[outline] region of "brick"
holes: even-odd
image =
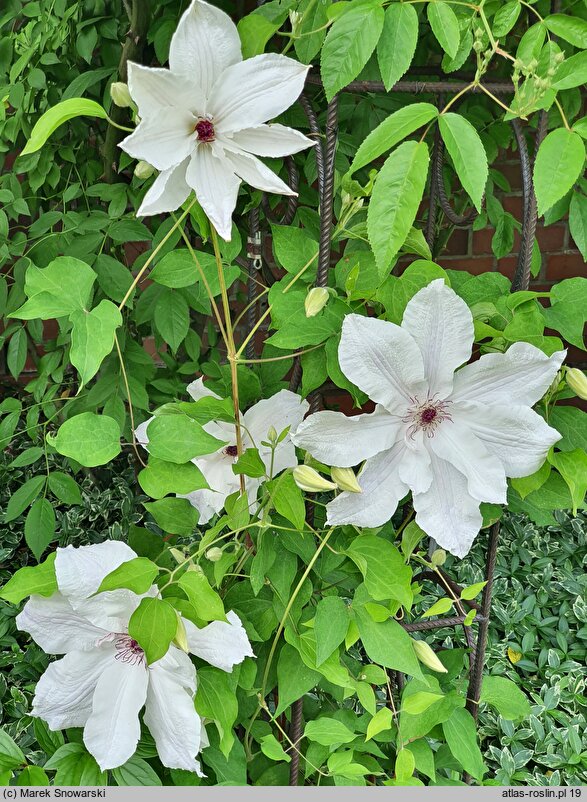
[[[522,187],[521,174],[520,168],[518,163],[501,163],[497,162],[493,166],[506,177],[509,183],[512,191],[520,191]]]
[[[452,256],[467,256],[469,253],[469,229],[455,228],[452,233],[442,253]]]
[[[546,258],[546,276],[548,280],[556,281],[579,276],[585,276],[587,272],[582,256],[577,252],[569,251],[571,252],[556,254],[549,254]]]
[[[563,249],[565,241],[565,225],[553,225],[546,227],[541,226],[537,227],[536,236],[541,251],[546,252],[555,252]]]
[[[523,201],[521,196],[511,195],[507,195],[502,198],[502,202],[504,209],[514,216],[520,223],[523,218]]]
[[[516,256],[509,256],[498,260],[497,265],[497,270],[501,273],[506,276],[510,279],[513,279],[517,267],[518,259]]]
[[[472,257],[460,258],[440,257],[437,262],[446,269],[464,270],[474,275],[478,275],[482,273],[494,270],[495,261],[493,257]]]

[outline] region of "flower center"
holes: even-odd
[[[209,119],[203,118],[196,123],[195,128],[199,141],[204,142],[211,142],[215,140],[215,131],[213,123]]]
[[[136,641],[127,635],[122,634],[117,636],[114,642],[115,647],[118,653],[115,655],[115,659],[127,663],[134,665],[145,663],[145,656],[143,650]]]
[[[229,445],[231,446],[227,446],[224,450],[224,454],[233,458],[237,456],[238,456],[238,449],[236,445]]]
[[[408,436],[413,439],[416,433],[421,429],[429,437],[433,436],[439,424],[445,420],[452,420],[451,416],[448,410],[451,402],[447,401],[440,401],[433,398],[428,398],[421,402],[416,398],[411,399],[412,403],[402,420],[409,425],[407,432]]]

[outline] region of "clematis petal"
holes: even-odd
[[[123,589],[103,592],[92,598],[84,600],[76,598],[71,600],[72,605],[77,613],[85,618],[93,624],[109,632],[123,633],[127,631],[128,621],[139,605],[144,596],[155,596],[159,592],[154,585],[146,594],[139,595],[129,590]]]
[[[479,501],[473,498],[468,491],[466,477],[450,463],[439,458],[432,450],[430,454],[433,478],[430,488],[424,493],[414,494],[413,501],[416,514],[416,523],[443,548],[458,557],[465,557],[482,525],[482,516],[479,509]]]
[[[277,158],[296,153],[315,145],[315,141],[305,136],[296,130],[279,124],[264,124],[234,132],[231,138],[239,148],[255,155],[260,156]]]
[[[269,53],[259,55],[228,67],[218,79],[210,93],[208,111],[214,118],[216,129],[221,133],[231,133],[256,126],[278,116],[293,104],[301,94],[309,67],[282,55]]]
[[[239,490],[240,484],[239,477],[231,470],[234,459],[221,450],[217,452],[193,460],[194,464],[200,469],[210,489],[197,490],[178,497],[187,498],[190,502],[200,513],[199,524],[206,523],[223,508],[227,496]]]
[[[341,368],[345,375],[374,401],[383,405],[389,412],[402,415],[413,398],[424,388],[424,369],[422,356],[418,347],[411,335],[399,326],[389,322],[350,313],[344,318],[338,354]]]
[[[199,763],[195,758],[201,748],[201,720],[194,707],[194,690],[187,689],[174,663],[180,662],[175,654],[173,662],[160,660],[149,667],[149,683],[147,693],[144,721],[155,741],[158,754],[164,766],[195,772],[203,777]],[[182,653],[190,667],[193,678],[193,686],[195,686],[195,668],[187,656]]]
[[[240,181],[228,163],[222,156],[222,151],[218,156],[210,145],[199,145],[192,157],[187,169],[186,178],[189,185],[195,190],[198,201],[221,237],[227,241],[231,240],[232,224],[232,214],[235,209]]]
[[[148,419],[137,426],[134,433],[136,439],[139,444],[146,448],[147,448],[149,441],[147,431],[149,425],[154,419],[154,415]]]
[[[188,620],[184,620],[190,652],[214,666],[230,673],[235,664],[239,664],[247,657],[254,657],[250,642],[239,618],[234,612],[230,610],[227,614],[228,622],[215,621],[200,629]]]
[[[153,183],[146,193],[137,212],[137,217],[154,215],[177,210],[189,196],[192,190],[188,185],[185,178],[188,161],[187,159],[176,166],[161,172],[155,179]]]
[[[216,80],[227,67],[241,61],[241,46],[237,28],[227,14],[215,6],[199,0],[193,0],[189,7],[183,14],[171,39],[169,54],[169,62],[171,71],[191,79],[196,78],[203,93],[207,96]]]
[[[302,421],[309,408],[309,404],[297,394],[284,389],[267,399],[263,399],[248,410],[243,417],[245,447],[253,445],[258,448],[260,456],[267,468],[274,477],[287,468],[297,466],[297,460],[294,446],[291,439],[291,433],[296,430]],[[269,428],[273,426],[279,436],[289,426],[289,431],[285,438],[277,444],[272,455],[271,448],[262,445],[263,441],[267,442]],[[256,489],[251,486],[250,498],[254,498]]]
[[[549,357],[533,345],[522,342],[516,342],[503,354],[485,354],[477,361],[462,368],[455,376],[451,401],[477,401],[482,403],[503,405],[516,404],[532,406],[544,395],[554,379],[566,354],[566,350],[558,352]]]
[[[248,184],[264,191],[278,194],[291,195],[297,194],[278,176],[258,159],[254,156],[243,151],[238,151],[230,147],[226,143],[222,142],[225,158],[235,173]]]
[[[128,66],[128,86],[132,98],[137,105],[139,115],[141,119],[157,118],[166,113],[169,107],[191,111],[196,117],[205,114],[206,96],[194,78],[195,72],[190,76],[173,74],[169,69],[146,67],[129,61]]]
[[[486,448],[484,444],[465,423],[453,416],[452,421],[444,421],[437,429],[429,441],[430,450],[439,458],[448,462],[466,477],[468,491],[472,497],[480,501],[495,503],[505,503],[507,498],[507,484],[504,468],[500,460]]]
[[[327,505],[327,524],[333,525],[353,524],[357,526],[370,527],[380,526],[389,520],[397,509],[398,501],[408,493],[408,487],[400,480],[398,471],[405,447],[402,443],[397,443],[389,450],[383,451],[368,459],[358,476],[358,481],[363,493],[343,492]]]
[[[79,547],[69,546],[57,549],[55,565],[57,584],[61,593],[70,598],[86,599],[97,591],[104,577],[124,563],[137,557],[136,553],[126,544],[120,541],[109,540],[99,544]]]
[[[338,467],[352,467],[382,451],[386,451],[392,447],[397,438],[401,425],[401,420],[391,415],[381,406],[377,406],[376,410],[372,413],[349,417],[341,413],[332,411],[323,411],[312,414],[298,427],[291,437],[295,445],[305,449],[321,462]]]
[[[514,478],[529,476],[539,469],[544,462],[550,448],[561,439],[561,435],[546,423],[542,417],[529,407],[513,404],[506,406],[489,405],[471,401],[454,403],[455,413],[482,442],[488,450],[499,459],[505,471],[506,476]]]
[[[443,278],[433,281],[414,295],[406,306],[401,326],[410,334],[419,346],[424,362],[424,369],[429,386],[429,397],[447,398],[453,387],[453,372],[470,358],[474,339],[473,318],[468,306],[456,293],[445,284]]]
[[[422,430],[418,430],[412,437],[406,436],[404,441],[406,445],[406,448],[399,466],[399,478],[415,493],[419,493],[424,492],[429,489],[433,478],[430,463],[430,457],[427,449],[424,444],[424,434]]]
[[[92,701],[98,680],[107,667],[114,663],[116,651],[110,643],[90,651],[71,651],[62,658],[50,664],[37,683],[33,702],[32,715],[41,718],[47,722],[51,730],[58,730],[73,727],[84,727],[92,710]]]
[[[203,381],[203,377],[200,377],[189,384],[186,389],[188,393],[195,402],[202,398],[207,397],[220,398],[219,396],[205,386]]]
[[[33,595],[16,618],[17,627],[21,630],[28,632],[36,643],[48,654],[64,654],[70,650],[85,651],[96,648],[96,643],[110,633],[106,630],[95,626],[73,609],[67,599],[59,592],[47,598]]]
[[[125,763],[134,753],[140,737],[139,713],[146,701],[149,673],[143,662],[125,662],[121,660],[113,660],[100,675],[93,697],[92,710],[84,729],[83,739],[86,747],[96,760],[102,770],[115,768]]]
[[[170,107],[155,118],[142,120],[134,131],[119,143],[120,147],[133,158],[145,160],[158,170],[167,170],[180,164],[193,152],[197,145],[197,139],[194,132],[197,119],[192,113],[187,110]]]

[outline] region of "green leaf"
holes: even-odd
[[[415,768],[415,759],[412,753],[407,748],[403,748],[397,753],[394,770],[397,780],[404,782],[413,776]]]
[[[393,259],[403,244],[410,231],[423,195],[428,171],[429,157],[427,143],[408,141],[401,144],[387,159],[376,179],[371,200],[369,205],[367,223],[369,240],[375,255],[380,276],[384,277],[391,265]]]
[[[430,103],[413,103],[398,110],[381,122],[361,143],[349,168],[349,175],[377,158],[400,142],[407,136],[438,116],[438,109]],[[387,9],[387,13],[393,9],[409,9],[415,13],[412,5],[394,4]]]
[[[521,11],[521,3],[517,0],[511,0],[500,7],[495,14],[492,24],[492,29],[493,35],[497,38],[506,36],[516,23]]]
[[[460,115],[450,112],[439,116],[439,126],[442,138],[451,157],[458,176],[465,190],[473,202],[477,211],[481,211],[483,196],[488,176],[487,156],[482,141],[474,126],[466,119]]]
[[[84,310],[74,312],[70,317],[72,323],[70,359],[73,366],[78,370],[81,380],[80,389],[95,375],[104,359],[113,350],[116,329],[122,325],[122,317],[120,311],[111,301],[104,299],[92,310],[88,312]]]
[[[257,448],[248,448],[237,460],[232,466],[233,474],[238,475],[242,474],[254,478],[259,478],[265,476],[266,468],[260,456]]]
[[[433,704],[444,698],[443,694],[439,694],[421,691],[405,697],[402,704],[402,710],[407,713],[413,715],[418,715],[424,712]]]
[[[9,463],[8,468],[14,468],[28,466],[38,461],[44,454],[44,449],[34,446],[24,450],[20,453]]]
[[[417,525],[415,521],[411,521],[404,529],[402,533],[401,549],[407,562],[416,547],[425,536],[426,538],[426,533]]]
[[[277,263],[289,273],[294,275],[301,274],[307,281],[315,278],[318,253],[318,244],[314,238],[310,236],[308,232],[303,229],[273,224],[271,228],[273,249]]]
[[[163,600],[156,598],[143,598],[135,612],[131,615],[128,626],[128,633],[141,647],[145,653],[146,660],[149,665],[162,658],[167,652],[177,630],[177,614],[172,606]]]
[[[25,147],[21,152],[21,156],[33,153],[41,148],[56,129],[70,119],[80,116],[87,116],[108,119],[108,115],[99,103],[93,100],[82,98],[72,98],[61,102],[51,108],[40,117],[35,124]]]
[[[587,279],[582,276],[561,281],[553,286],[551,290],[550,307],[542,310],[548,326],[557,330],[566,341],[585,351],[585,342],[583,332],[587,316]]]
[[[165,498],[151,503],[145,503],[144,507],[153,517],[159,527],[165,532],[171,534],[186,535],[191,535],[194,531],[198,523],[199,517],[199,511],[194,507],[190,503],[187,499],[179,498]]]
[[[463,708],[456,708],[448,720],[443,723],[443,730],[451,753],[468,773],[480,782],[486,770],[477,741],[477,729],[474,720],[469,712]]]
[[[27,515],[24,527],[25,539],[29,547],[38,561],[41,555],[55,536],[55,515],[51,503],[45,498],[38,498],[33,503]]]
[[[571,235],[584,260],[587,261],[587,197],[580,193],[574,192],[571,198],[569,212],[569,226]],[[587,83],[586,77],[585,83]]]
[[[370,721],[367,728],[366,739],[367,741],[371,739],[381,732],[391,729],[393,724],[393,718],[391,710],[387,707],[383,707],[376,713]]]
[[[25,598],[33,594],[47,597],[58,591],[54,565],[56,553],[51,553],[44,562],[36,566],[27,566],[18,570],[0,590],[0,597],[12,604],[18,604]]]
[[[26,762],[24,754],[18,746],[8,734],[4,730],[0,730],[0,771],[4,771],[17,768]]]
[[[226,617],[223,603],[218,593],[212,588],[203,572],[200,570],[189,570],[181,576],[177,584],[181,587],[184,592],[196,611],[197,617],[205,621],[226,621]]]
[[[269,734],[262,737],[260,741],[261,750],[265,756],[274,761],[285,761],[289,763],[291,761],[291,757],[284,750],[273,734]]]
[[[460,595],[460,598],[466,600],[471,600],[475,598],[483,589],[487,583],[486,581],[481,581],[483,582],[476,583],[464,588],[463,589]]]
[[[410,638],[400,624],[393,620],[389,620],[382,622],[375,622],[364,608],[360,607],[356,612],[356,621],[362,643],[369,658],[376,664],[421,678],[422,672]]]
[[[395,276],[389,276],[378,291],[376,297],[384,306],[387,313],[386,317],[394,323],[401,323],[407,303],[418,291],[435,279],[442,278],[449,285],[447,272],[441,267],[435,263],[427,260],[416,260],[407,267],[399,278]]]
[[[382,79],[387,92],[395,85],[410,67],[415,51],[418,39],[418,16],[414,6],[403,3],[391,3],[385,11],[383,30],[377,45],[377,57]]]
[[[60,427],[55,437],[50,439],[52,444],[60,454],[72,458],[85,467],[93,467],[105,464],[116,457],[121,452],[119,424],[111,417],[88,412],[84,412],[65,421]]]
[[[112,770],[112,775],[118,786],[161,786],[162,782],[157,774],[147,761],[139,757],[134,756],[123,765]]]
[[[226,444],[206,432],[201,425],[191,418],[184,414],[158,414],[149,424],[147,428],[147,434],[149,441],[149,453],[159,459],[178,464],[183,464],[194,458],[217,451]]]
[[[566,452],[556,452],[549,457],[549,461],[559,472],[567,484],[571,493],[573,509],[573,515],[576,516],[578,507],[583,504],[587,490],[587,454],[583,449],[579,448]]]
[[[334,23],[328,32],[321,53],[321,75],[327,99],[329,102],[336,93],[356,78],[367,62],[373,52],[381,34],[384,22],[384,11],[377,2],[353,3]]]
[[[316,608],[314,630],[316,638],[316,662],[318,666],[327,659],[344,640],[348,630],[350,620],[348,607],[339,596],[327,596],[319,601]]]
[[[356,563],[364,577],[366,588],[373,599],[378,601],[394,599],[409,608],[412,602],[412,594],[410,588],[412,573],[411,568],[405,564],[404,559],[397,548],[388,541],[373,535],[361,535],[354,540],[346,552]]]
[[[196,710],[200,716],[208,718],[215,722],[220,736],[220,747],[225,757],[230,754],[234,741],[232,729],[238,713],[238,705],[230,675],[216,668],[205,666],[198,670],[198,686],[195,701]]]
[[[13,334],[8,343],[6,358],[6,363],[10,373],[16,380],[25,367],[27,356],[27,335],[26,330],[22,327]]]
[[[7,523],[17,518],[34,500],[41,491],[45,485],[46,477],[44,476],[36,476],[29,479],[23,484],[19,486],[15,492],[9,498],[5,513],[4,520]]]
[[[563,435],[563,439],[556,444],[557,448],[563,451],[572,451],[577,448],[580,448],[587,451],[587,413],[577,407],[565,406],[556,406],[551,411],[549,418],[549,424]]]
[[[528,495],[542,486],[547,480],[551,471],[551,466],[546,460],[541,468],[529,477],[511,479],[510,481],[512,486],[521,497],[523,499]]]
[[[583,172],[585,157],[585,146],[580,135],[565,128],[560,128],[550,132],[540,146],[535,161],[533,175],[539,215],[542,215],[570,190]]]
[[[18,776],[16,784],[19,786],[49,786],[49,779],[43,768],[35,765],[28,765]]]
[[[344,724],[336,719],[324,716],[307,723],[304,732],[304,736],[310,740],[325,746],[336,745],[350,742],[355,739],[355,734]]]
[[[553,88],[559,91],[582,86],[587,83],[587,52],[580,52],[564,60],[559,66],[553,79]]]
[[[435,37],[445,52],[453,59],[456,55],[459,47],[460,39],[460,31],[458,19],[455,13],[448,3],[436,1],[434,2],[429,2],[427,8],[427,14],[429,22]]]
[[[171,493],[184,495],[200,489],[207,489],[208,485],[200,469],[192,461],[181,464],[170,462],[156,458],[151,455],[147,467],[140,471],[138,478],[139,484],[145,493],[155,499],[160,499]]]
[[[81,743],[65,743],[54,753],[44,766],[45,770],[57,771],[54,778],[54,784],[60,786],[103,786],[107,784],[107,772],[101,772],[95,759],[85,749]]]
[[[242,46],[243,59],[247,59],[263,53],[268,41],[279,28],[281,23],[271,21],[256,10],[238,21],[237,27]]]
[[[497,710],[501,717],[507,720],[515,720],[527,717],[531,711],[530,703],[527,697],[514,682],[504,677],[488,675],[484,677],[481,694],[480,701],[489,704]]]
[[[429,617],[435,615],[442,615],[450,611],[453,604],[453,600],[449,598],[441,598],[436,602],[427,610],[422,614],[422,618]]]
[[[280,715],[294,702],[302,697],[319,683],[321,676],[319,672],[307,666],[302,660],[297,650],[287,643],[282,646],[277,664],[278,706],[276,710],[276,715]]]
[[[44,270],[30,264],[25,276],[25,292],[29,300],[9,316],[24,319],[40,319],[58,318],[88,308],[94,283],[96,279],[96,273],[84,262],[73,257],[63,256],[54,259]],[[65,286],[68,292],[63,292]]]
[[[165,291],[159,302],[155,307],[154,320],[157,330],[175,353],[185,338],[189,330],[190,318],[188,301],[182,294],[170,289]]]
[[[578,48],[587,49],[587,21],[579,17],[561,13],[550,15],[544,19],[544,23],[550,32],[563,39]]]
[[[48,486],[51,492],[61,501],[69,505],[82,504],[81,490],[77,482],[68,474],[61,472],[51,472],[48,477]]]
[[[123,563],[105,577],[102,581],[96,593],[100,593],[121,588],[126,588],[138,594],[146,593],[150,589],[159,573],[159,567],[150,560],[144,557],[137,557]]]
[[[293,524],[296,529],[302,530],[306,528],[305,521],[306,510],[302,492],[295,482],[291,473],[283,473],[277,478],[266,483],[266,486],[271,496],[274,505],[277,512]]]
[[[64,745],[65,741],[62,732],[58,730],[54,731],[50,730],[48,724],[41,719],[35,718],[33,722],[34,735],[42,750],[49,756],[53,755],[57,749]]]

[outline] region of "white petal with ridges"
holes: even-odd
[[[240,181],[224,157],[222,152],[219,148],[216,156],[211,145],[199,145],[192,157],[187,169],[186,178],[189,185],[195,190],[198,201],[220,236],[227,241],[231,240],[232,226],[232,214],[235,209]]]
[[[181,18],[171,40],[169,54],[169,63],[172,71],[192,79],[196,79],[203,92],[207,95],[215,82],[226,68],[240,61],[242,57],[240,40],[236,26],[227,14],[215,6],[199,0],[193,0]]]
[[[549,357],[533,345],[522,342],[516,342],[503,354],[485,354],[477,361],[461,369],[455,376],[451,401],[476,401],[487,404],[507,405],[512,404],[533,406],[545,394],[555,377],[566,354],[566,351],[557,352]]]
[[[250,642],[239,618],[234,612],[230,611],[227,615],[228,622],[215,621],[200,629],[188,620],[184,620],[190,652],[214,666],[230,673],[235,665],[239,664],[247,657],[254,657]]]
[[[161,172],[155,179],[153,183],[146,193],[137,212],[138,217],[154,215],[174,211],[180,208],[187,199],[192,191],[185,180],[188,158],[176,166]]]
[[[234,172],[244,181],[251,186],[266,192],[286,195],[296,195],[297,193],[293,190],[276,174],[254,156],[243,151],[239,152],[230,147],[229,143],[221,142],[224,149],[224,156]]]
[[[134,663],[115,660],[100,674],[93,697],[92,710],[84,729],[83,739],[86,747],[96,760],[102,770],[115,768],[125,763],[135,752],[140,736],[139,712],[145,704],[149,674],[143,662]]]
[[[352,524],[364,527],[376,527],[384,524],[391,518],[397,508],[398,503],[408,492],[408,488],[399,478],[398,470],[405,447],[402,443],[397,443],[391,450],[381,452],[367,460],[357,478],[363,493],[343,492],[327,505],[327,524],[332,525]]]
[[[382,406],[378,406],[374,412],[350,417],[338,412],[330,411],[323,411],[312,414],[299,426],[292,437],[294,444],[305,449],[314,457],[325,464],[340,467],[352,467],[382,451],[390,449],[396,440],[402,424],[400,419],[389,414]]]
[[[269,53],[256,56],[228,68],[220,77],[211,91],[208,111],[214,118],[217,131],[221,133],[230,133],[257,126],[278,116],[295,102],[303,90],[308,67],[294,60],[278,54]]]
[[[480,502],[471,496],[467,488],[467,479],[452,464],[440,459],[431,451],[430,455],[433,478],[430,488],[424,493],[413,495],[416,523],[441,547],[458,557],[464,557],[468,552],[482,525],[482,517],[479,507]]]
[[[97,641],[109,634],[106,630],[95,626],[73,609],[67,599],[58,592],[47,598],[33,595],[16,618],[17,627],[21,630],[28,632],[36,643],[48,654],[64,654],[71,650],[84,651],[96,648]]]
[[[120,142],[119,146],[132,157],[146,161],[158,170],[167,170],[183,162],[194,150],[197,144],[195,129],[197,118],[187,110],[170,107],[165,109],[155,118],[142,120],[133,133]]]
[[[443,279],[437,279],[415,294],[407,304],[401,325],[413,338],[419,346],[424,362],[424,369],[429,387],[429,397],[446,398],[452,389],[454,371],[470,359],[474,337],[474,329],[472,315],[468,306],[455,292],[446,285]]]
[[[296,130],[279,124],[265,124],[238,131],[232,135],[232,139],[238,148],[259,156],[277,158],[296,153],[315,145],[315,141]]]
[[[202,376],[187,385],[186,389],[188,393],[195,402],[202,398],[207,397],[220,398],[217,394],[207,388],[204,383]]]
[[[109,540],[102,543],[77,548],[70,545],[65,548],[58,548],[55,563],[56,576],[58,588],[63,595],[71,598],[86,599],[97,591],[103,579],[122,564],[137,557],[136,553],[126,544],[120,541]]]
[[[261,440],[267,441],[268,432],[271,427],[275,428],[278,435],[289,427],[288,437],[295,431],[309,409],[309,404],[297,394],[284,389],[267,399],[263,399],[250,408],[243,416],[242,423],[246,430],[245,434],[257,448],[261,448]]]
[[[504,468],[500,460],[491,453],[467,425],[453,416],[452,420],[443,421],[429,440],[429,449],[441,459],[450,463],[466,477],[468,491],[476,500],[494,503],[506,503],[507,485]]]
[[[432,481],[432,473],[430,465],[430,457],[427,449],[424,444],[424,432],[421,430],[415,432],[412,436],[406,434],[404,440],[406,447],[399,468],[399,478],[415,493],[419,493],[424,492],[429,489]]]
[[[412,398],[424,389],[424,371],[421,353],[413,338],[401,327],[389,322],[350,313],[344,318],[338,354],[340,366],[344,374],[374,401],[381,404],[391,413],[403,415]]]
[[[169,107],[174,107],[192,112],[196,117],[205,115],[205,107],[206,97],[193,76],[177,75],[167,69],[146,67],[129,61],[128,66],[128,86],[132,98],[137,105],[140,119],[159,118],[165,114]]]
[[[529,476],[538,470],[544,462],[550,448],[561,439],[561,435],[546,423],[542,417],[529,407],[513,404],[506,406],[489,405],[476,402],[460,402],[454,404],[454,412],[484,444],[487,449],[499,459],[505,471],[506,476],[514,478]]]
[[[73,727],[84,727],[91,713],[93,697],[98,680],[107,667],[115,662],[116,649],[110,643],[90,651],[71,651],[61,659],[50,664],[37,683],[33,703],[32,714],[46,721],[52,731]]]

